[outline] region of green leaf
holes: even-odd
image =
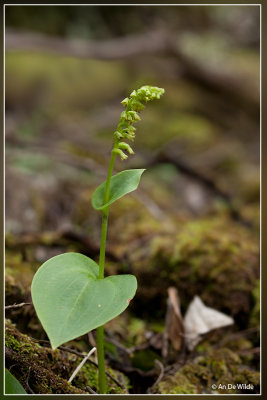
[[[6,369],[5,370],[5,394],[27,394],[27,393],[17,379]]]
[[[108,202],[104,204],[104,198],[106,183],[106,181],[97,188],[93,194],[92,199],[92,204],[93,208],[97,210],[101,210],[108,206],[126,194],[132,192],[138,187],[142,173],[146,170],[144,169],[134,169],[130,170],[126,170],[119,173],[113,176],[112,175],[110,186],[110,194]]]
[[[132,275],[118,275],[112,276],[102,279],[98,279],[98,273],[99,267],[93,260],[81,254],[75,253],[66,253],[54,257],[44,263],[38,270],[33,279],[31,289],[33,303],[38,316],[50,340],[51,344],[54,349],[60,345],[84,334],[104,324],[120,314],[127,308],[130,299],[134,297],[137,286],[136,278]]]

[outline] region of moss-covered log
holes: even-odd
[[[183,224],[178,234],[157,234],[146,246],[146,258],[142,255],[133,259],[134,272],[138,279],[139,289],[133,305],[147,315],[158,317],[159,312],[166,309],[167,288],[172,285],[178,288],[183,312],[187,308],[194,295],[199,295],[204,302],[209,306],[222,311],[233,316],[240,327],[244,328],[249,325],[250,313],[256,303],[255,296],[253,296],[254,290],[257,285],[259,274],[259,250],[257,237],[246,229],[226,219],[210,218]],[[146,301],[146,309],[142,306]],[[257,317],[254,321],[257,325]]]
[[[97,368],[88,362],[83,366],[73,381],[71,385],[68,380],[75,369],[81,361],[81,358],[73,354],[67,353],[60,350],[53,350],[50,348],[40,346],[35,340],[26,335],[19,332],[14,325],[8,321],[6,322],[5,337],[6,366],[10,371],[19,381],[28,393],[45,394],[83,394],[90,393],[90,389],[97,391]],[[123,389],[108,377],[108,393],[115,394],[128,393],[127,389]],[[107,368],[107,371],[120,382],[123,387],[127,387],[127,379],[123,374]]]

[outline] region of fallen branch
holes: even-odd
[[[105,41],[93,40],[88,41],[77,39],[66,40],[65,38],[53,37],[36,33],[24,32],[20,32],[12,30],[7,30],[5,36],[5,45],[7,50],[11,50],[46,51],[54,54],[82,58],[93,58],[103,60],[112,60],[129,58],[142,54],[150,54],[161,51],[166,50],[168,38],[166,34],[161,30],[152,31],[142,34],[106,40]]]
[[[68,39],[48,36],[41,34],[26,32],[20,32],[13,30],[6,30],[5,37],[5,46],[6,50],[19,51],[23,50],[30,51],[42,51],[49,52],[54,54],[82,58],[90,58],[102,60],[117,60],[133,58],[140,55],[158,54],[172,57],[179,62],[179,68],[177,68],[177,76],[183,75],[198,84],[208,89],[227,96],[227,102],[241,100],[243,107],[245,104],[248,112],[259,113],[259,96],[256,90],[247,89],[243,83],[243,79],[224,71],[212,70],[199,64],[190,57],[186,55],[177,39],[177,33],[170,32],[167,28],[163,28],[129,36],[106,40],[92,40]]]

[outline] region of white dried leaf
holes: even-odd
[[[184,320],[185,336],[185,340],[187,348],[191,351],[201,340],[201,335],[209,332],[212,330],[230,325],[234,323],[233,318],[212,308],[206,306],[198,296],[195,296],[188,308]]]

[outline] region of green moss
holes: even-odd
[[[67,383],[69,378],[82,359],[76,357],[75,355],[41,346],[28,336],[21,333],[8,321],[6,321],[5,338],[5,344],[7,351],[7,368],[15,363],[14,373],[15,377],[27,388],[26,383],[30,376],[30,386],[35,393],[40,394],[87,394],[87,385],[97,392],[97,368],[88,362],[84,365],[77,375],[72,384]],[[128,380],[122,373],[116,372],[109,368],[107,370],[127,388],[123,390],[109,378],[108,381],[108,389],[109,393],[118,394],[122,393],[127,394]]]
[[[212,351],[205,357],[200,359],[200,364],[206,366],[211,372],[213,379],[219,380],[226,377],[228,379],[230,375],[231,367],[238,365],[242,362],[239,357],[229,349],[220,349],[216,351]]]
[[[27,336],[22,334],[20,335],[20,339],[24,338],[22,339],[24,340],[18,340],[18,337],[13,336],[7,328],[6,332],[5,341],[6,348],[7,347],[10,349],[20,353],[21,354],[26,354],[36,356],[36,350],[38,346],[37,344],[33,344],[31,343],[27,340]]]
[[[81,369],[76,376],[73,381],[73,384],[78,387],[83,388],[81,389],[86,390],[86,386],[89,385],[92,389],[96,391],[98,382],[97,377],[97,370],[95,367],[88,363],[86,363]],[[80,359],[73,365],[73,369],[75,369],[78,365],[80,361]],[[90,386],[89,384],[88,382],[90,382]]]
[[[95,391],[97,391],[98,383],[98,372],[96,368],[91,363],[86,363],[81,369],[73,380],[73,384],[78,387],[85,391],[86,391],[88,386]],[[107,390],[108,388],[107,394],[127,394],[128,392],[127,388],[129,388],[129,383],[127,378],[120,372],[116,372],[112,369],[106,366],[106,371],[123,385],[126,389],[123,389],[116,384],[110,377],[107,377]],[[80,360],[76,362],[78,364],[72,368],[75,368],[79,364]]]
[[[192,383],[191,383],[189,379],[182,375],[180,375],[176,377],[177,378],[171,377],[167,378],[158,385],[158,390],[160,394],[197,394],[198,392],[196,386]]]
[[[174,236],[169,234],[159,235],[153,239],[150,245],[150,256],[146,266],[144,259],[141,259],[135,263],[136,273],[140,286],[139,295],[146,297],[146,304],[152,304],[154,309],[165,309],[164,304],[157,304],[157,294],[163,291],[165,297],[168,286],[175,285],[179,290],[182,309],[186,309],[189,303],[196,294],[209,306],[239,318],[243,325],[247,326],[252,300],[252,294],[259,271],[259,256],[258,239],[246,229],[221,216],[217,218],[204,219],[184,224],[179,233]],[[151,273],[153,273],[153,287],[151,287]]]
[[[108,391],[107,393],[110,394],[127,394],[130,387],[129,379],[122,373],[114,370],[109,367],[106,367],[106,371],[114,378],[119,382],[122,384],[125,389],[120,388],[110,377],[107,377]]]
[[[225,348],[215,350],[211,350],[207,353],[197,357],[192,361],[190,361],[184,366],[173,376],[167,376],[160,382],[155,390],[155,392],[163,394],[192,394],[213,393],[212,384],[215,384],[218,388],[219,384],[224,385],[241,383],[252,384],[254,387],[252,393],[257,393],[257,389],[259,385],[260,381],[259,373],[242,366],[240,358],[230,350]],[[216,393],[242,393],[241,389],[218,389]]]

